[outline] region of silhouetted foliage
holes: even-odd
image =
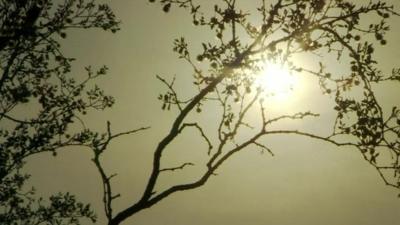
[[[110,220],[108,224],[118,224],[134,214],[157,203],[175,192],[197,188],[205,184],[218,168],[234,155],[252,145],[273,154],[268,145],[262,143],[260,139],[268,135],[279,134],[295,134],[325,141],[340,146],[352,146],[358,149],[366,160],[375,167],[386,184],[400,189],[400,169],[399,165],[400,147],[400,111],[394,107],[388,119],[375,96],[373,85],[385,81],[400,81],[399,69],[394,69],[392,74],[387,75],[379,70],[377,62],[374,58],[374,48],[387,43],[385,36],[390,29],[386,22],[391,16],[398,16],[391,6],[382,1],[371,1],[363,6],[354,1],[336,0],[278,0],[269,2],[260,0],[257,10],[259,20],[256,24],[249,19],[251,14],[237,7],[240,1],[232,0],[222,0],[215,3],[191,0],[160,0],[151,2],[159,2],[164,12],[168,13],[176,7],[185,9],[190,13],[194,26],[204,27],[214,33],[217,40],[202,43],[202,52],[193,56],[184,37],[177,38],[174,42],[174,49],[178,56],[192,66],[194,83],[198,90],[197,94],[184,101],[179,98],[179,93],[174,86],[174,80],[170,83],[161,77],[157,77],[169,88],[167,92],[159,96],[163,110],[177,110],[178,114],[168,134],[160,142],[155,151],[152,172],[142,197],[135,203],[118,213]],[[293,73],[316,76],[323,94],[331,95],[335,98],[337,115],[331,134],[327,136],[305,132],[297,128],[281,130],[270,128],[270,124],[287,119],[301,119],[320,115],[310,112],[299,112],[293,115],[283,115],[270,119],[266,113],[268,106],[268,98],[263,89],[255,85],[256,78],[266,61],[287,66]],[[196,128],[208,146],[208,161],[204,162],[205,172],[192,183],[176,184],[164,190],[156,191],[156,184],[161,172],[181,170],[194,164],[190,162],[185,162],[176,167],[161,169],[162,154],[171,142],[189,127]],[[216,140],[208,137],[213,131],[205,130],[200,122],[192,121],[189,115],[194,110],[198,113],[204,113],[202,109],[217,102],[220,109],[213,108],[213,113],[219,113],[219,120],[212,122],[218,124]],[[343,71],[341,75],[329,70],[323,58],[334,55],[338,61],[345,59],[349,61],[349,72]],[[320,56],[319,69],[305,67],[296,63],[293,56],[311,54]],[[252,107],[260,108],[261,120],[258,124],[249,124],[246,120],[246,116]],[[389,153],[391,161],[378,162],[379,152]],[[370,24],[364,21],[369,16],[376,16]],[[360,89],[363,96],[357,96],[355,89]],[[203,7],[212,11],[202,11]],[[350,140],[343,143],[339,140]],[[383,171],[394,172],[389,174]]]
[[[62,54],[61,47],[61,39],[66,38],[67,29],[74,28],[84,29],[91,28],[100,28],[104,30],[117,31],[119,23],[107,5],[96,4],[94,0],[65,0],[56,4],[47,0],[5,0],[0,2],[0,145],[0,224],[79,224],[79,218],[86,217],[95,222],[96,217],[88,205],[78,202],[73,195],[66,193],[59,193],[52,196],[47,200],[35,197],[35,190],[25,191],[23,187],[30,175],[19,172],[28,156],[43,152],[52,152],[56,156],[56,150],[64,146],[81,144],[94,139],[87,130],[76,133],[67,133],[69,125],[75,121],[79,121],[79,116],[90,109],[101,110],[111,106],[115,100],[110,96],[105,95],[100,88],[87,89],[86,84],[99,76],[106,74],[108,68],[104,67],[95,72],[87,66],[87,75],[77,80],[70,75],[72,59]],[[17,113],[28,108],[23,115]]]
[[[181,100],[174,81],[170,82],[159,76],[159,80],[166,85],[167,92],[159,95],[163,110],[175,110],[177,114],[170,130],[155,148],[151,174],[141,198],[115,214],[111,203],[119,196],[112,193],[111,177],[103,169],[100,158],[112,139],[145,129],[141,128],[123,133],[112,134],[109,122],[106,133],[97,133],[87,129],[68,135],[68,126],[89,108],[103,109],[112,105],[114,99],[105,95],[99,87],[85,92],[86,83],[106,72],[106,67],[95,73],[88,67],[88,77],[81,84],[68,76],[72,59],[63,56],[60,50],[60,38],[66,38],[66,30],[71,27],[86,28],[97,27],[114,32],[118,29],[118,24],[109,8],[104,5],[95,6],[94,1],[72,0],[53,7],[50,1],[3,1],[1,8],[1,38],[0,122],[8,122],[7,128],[1,128],[0,157],[0,205],[6,207],[0,211],[0,221],[6,224],[40,223],[57,224],[61,221],[77,224],[80,217],[96,218],[88,206],[78,202],[69,194],[59,194],[50,198],[50,206],[41,206],[44,200],[32,198],[34,192],[22,193],[22,187],[28,176],[19,172],[28,156],[42,152],[54,152],[61,147],[73,145],[86,146],[93,150],[94,156],[93,160],[103,180],[103,202],[108,224],[116,225],[142,210],[150,207],[176,192],[198,188],[206,183],[218,169],[234,155],[250,146],[254,146],[273,154],[267,144],[262,143],[261,138],[272,134],[294,134],[321,140],[339,146],[352,146],[360,151],[365,160],[375,167],[386,184],[400,189],[400,110],[394,107],[387,114],[376,99],[373,86],[384,81],[400,82],[400,69],[393,69],[392,74],[385,74],[379,70],[374,49],[387,43],[385,36],[389,29],[386,21],[392,16],[399,16],[385,1],[372,1],[361,6],[354,1],[334,0],[275,0],[271,4],[264,0],[259,0],[258,23],[249,21],[250,14],[238,7],[236,0],[220,0],[216,4],[200,0],[149,0],[160,4],[166,14],[178,7],[189,11],[193,25],[205,28],[215,34],[216,39],[201,43],[203,51],[193,56],[185,39],[181,37],[175,40],[173,50],[193,68],[193,82],[199,92],[187,100]],[[313,76],[318,79],[321,93],[334,96],[337,116],[330,135],[325,136],[294,129],[274,129],[269,125],[285,119],[300,119],[319,116],[311,112],[302,112],[270,118],[266,113],[268,102],[263,89],[254,85],[257,75],[266,60],[287,66],[294,73]],[[163,190],[157,190],[156,183],[163,172],[177,172],[195,164],[183,161],[179,166],[162,168],[161,164],[163,152],[186,128],[195,128],[199,133],[199,137],[207,143],[208,160],[203,164],[204,171],[194,182],[176,184]],[[207,131],[199,121],[191,121],[190,113],[205,113],[203,109],[216,102],[219,108],[215,110],[218,115],[216,131]],[[333,54],[337,60],[349,59],[348,70],[338,74],[329,70],[324,58]],[[38,103],[40,111],[30,118],[17,118],[13,111],[18,105]],[[320,55],[319,69],[298,65],[292,57],[303,54]],[[251,108],[260,110],[260,123],[250,124],[245,119]],[[378,161],[381,153],[391,153],[390,161]],[[372,23],[364,21],[365,16],[376,16]],[[211,4],[210,12],[202,10]],[[245,131],[247,139],[240,138]],[[354,90],[360,90],[361,95],[357,95]]]

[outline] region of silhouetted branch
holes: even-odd
[[[269,130],[263,132],[263,135],[280,134],[292,134],[309,137],[315,139],[321,140],[327,142],[328,142],[337,146],[348,146],[359,147],[359,144],[354,143],[350,142],[338,142],[327,137],[321,136],[319,136],[315,134],[304,132],[296,130]]]
[[[180,129],[179,132],[180,134],[183,131],[185,127],[195,127],[200,133],[203,139],[207,142],[208,146],[208,155],[209,155],[211,150],[212,150],[213,147],[209,139],[206,135],[205,133],[198,123],[184,123]]]
[[[300,112],[293,115],[284,115],[265,121],[265,125],[268,125],[272,123],[277,122],[283,119],[303,119],[305,117],[310,116],[317,117],[320,115],[318,114],[317,114],[309,112]]]
[[[96,144],[90,146],[93,150],[94,156],[93,161],[101,177],[103,185],[103,197],[104,209],[107,218],[110,222],[113,216],[112,205],[112,201],[120,196],[120,194],[114,195],[112,191],[112,186],[110,181],[116,174],[111,175],[107,176],[105,171],[100,161],[100,157],[103,152],[107,149],[109,143],[114,139],[121,136],[136,133],[150,128],[148,127],[144,127],[129,131],[115,134],[112,134],[111,129],[111,123],[107,120],[107,138],[103,141]]]
[[[261,148],[263,152],[265,150],[271,154],[271,156],[275,156],[274,155],[271,149],[262,144],[258,143],[259,142],[254,142],[253,144]]]
[[[175,167],[171,167],[162,169],[160,169],[160,172],[170,171],[181,170],[185,168],[183,167],[190,166],[194,166],[195,164],[188,162],[190,163],[184,163],[180,166]]]
[[[178,105],[177,106],[180,111],[182,111],[181,103],[184,103],[179,101],[181,100],[179,100],[176,92],[173,86],[175,81],[175,76],[173,79],[171,82],[172,83],[169,83],[164,79],[161,77],[157,75],[156,77],[163,83],[166,85],[171,92],[173,96],[173,100],[175,100],[171,103]]]

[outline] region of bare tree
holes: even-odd
[[[389,29],[386,21],[392,16],[398,16],[394,8],[383,1],[372,1],[361,4],[343,0],[275,0],[272,4],[264,0],[259,0],[259,6],[256,10],[259,19],[257,23],[249,19],[252,15],[241,9],[237,0],[221,0],[212,7],[212,11],[202,11],[206,2],[198,0],[159,0],[165,13],[176,7],[187,9],[195,26],[206,28],[218,38],[202,44],[202,52],[195,55],[189,51],[188,44],[183,37],[175,40],[174,51],[192,67],[194,83],[197,89],[195,94],[187,100],[180,97],[180,93],[175,86],[175,80],[169,81],[161,77],[157,77],[165,85],[167,92],[159,96],[163,110],[176,110],[177,114],[170,130],[159,143],[154,151],[152,170],[143,193],[139,199],[117,212],[113,211],[113,200],[120,196],[112,191],[111,176],[105,171],[100,160],[108,145],[114,138],[146,129],[141,128],[123,133],[113,134],[107,122],[107,131],[103,134],[86,130],[67,137],[65,133],[67,127],[63,126],[60,133],[52,133],[47,129],[42,133],[51,135],[41,147],[31,147],[31,152],[23,155],[20,161],[31,154],[48,150],[53,151],[65,145],[76,145],[85,146],[93,150],[94,156],[93,160],[101,176],[103,184],[103,200],[105,213],[109,225],[119,224],[133,215],[156,204],[176,192],[194,189],[202,186],[233,156],[251,146],[255,146],[273,155],[273,151],[260,138],[277,134],[293,134],[320,140],[339,146],[351,146],[359,150],[362,157],[375,168],[386,184],[395,188],[400,189],[399,161],[400,149],[400,110],[395,107],[389,110],[382,107],[375,96],[374,87],[383,82],[400,82],[400,69],[393,69],[392,74],[384,74],[378,67],[378,63],[374,57],[374,49],[386,43],[385,36]],[[293,73],[303,76],[311,76],[318,79],[322,94],[331,95],[335,100],[336,119],[332,127],[331,134],[325,136],[296,129],[277,129],[270,125],[283,120],[294,120],[320,116],[312,112],[298,112],[292,115],[283,114],[274,118],[266,113],[268,106],[267,90],[257,86],[258,75],[267,60],[285,66]],[[207,145],[207,160],[200,166],[204,172],[191,183],[177,183],[165,189],[158,190],[157,183],[162,174],[181,171],[190,166],[195,166],[193,162],[183,162],[178,166],[161,167],[163,156],[170,144],[187,129],[195,129]],[[36,120],[20,120],[10,116],[6,108],[2,108],[2,118],[18,123],[15,135],[2,139],[1,146],[9,152],[19,148],[19,152],[25,152],[26,146],[21,144],[15,147],[6,144],[15,142],[14,136],[28,129],[25,124],[53,124],[40,122],[45,120],[40,117]],[[198,121],[192,119],[191,115],[196,113],[201,114],[216,105],[214,112],[219,113],[216,130],[208,130]],[[310,68],[296,63],[295,56],[311,54],[319,56],[318,68]],[[330,56],[334,56],[337,61],[348,60],[348,70],[338,74],[331,70],[326,60]],[[17,32],[13,31],[12,38],[3,37],[8,41],[0,45],[2,53],[7,48],[7,59],[12,59],[12,53],[19,47],[9,45]],[[110,105],[103,102],[110,102],[101,93],[99,101],[96,88],[89,100],[95,108],[100,100],[102,107]],[[259,122],[251,125],[247,120],[249,112],[255,109],[259,110]],[[77,116],[69,111],[68,117],[46,112],[45,118],[50,117],[54,121]],[[75,91],[63,86],[59,98],[67,96]],[[5,178],[18,168],[4,167]],[[380,159],[380,154],[390,154],[390,161]],[[60,137],[62,141],[50,146],[50,141]],[[370,16],[376,17],[371,24],[366,18]],[[1,93],[13,93],[2,87]],[[116,23],[112,23],[109,28],[105,22],[107,28],[115,29]],[[45,98],[49,101],[55,100],[55,96]],[[63,62],[68,61],[63,57],[56,61]],[[9,156],[4,162],[14,162]],[[14,69],[23,75],[28,72]],[[12,79],[7,75],[5,79],[12,83]],[[7,71],[7,66],[2,65],[2,71]],[[83,111],[78,105],[74,110]],[[93,215],[81,212],[82,216]],[[106,15],[112,15],[105,9]],[[35,71],[27,74],[39,74]],[[27,99],[24,95],[18,99]],[[73,96],[81,96],[80,92]],[[55,51],[49,51],[56,56]],[[27,30],[19,28],[14,30]]]

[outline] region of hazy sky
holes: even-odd
[[[363,160],[359,152],[351,148],[339,148],[322,142],[294,136],[272,136],[262,140],[274,150],[274,157],[251,148],[234,157],[218,170],[218,176],[212,177],[206,185],[198,189],[174,194],[153,207],[143,211],[132,217],[123,224],[140,225],[219,225],[223,224],[238,225],[248,224],[253,225],[339,225],[398,225],[400,212],[400,201],[397,197],[398,191],[386,186],[373,168]],[[195,51],[201,42],[213,37],[204,29],[198,29],[192,25],[186,12],[174,9],[168,14],[163,13],[159,6],[151,4],[146,0],[123,1],[116,0],[109,3],[122,22],[122,30],[114,35],[96,31],[74,31],[69,33],[65,48],[66,56],[77,57],[74,74],[84,73],[83,67],[87,65],[99,66],[106,64],[110,69],[109,75],[99,79],[98,84],[117,99],[115,107],[104,112],[92,112],[87,118],[89,128],[104,130],[106,120],[110,120],[116,132],[151,125],[151,130],[116,140],[105,155],[104,162],[109,173],[119,173],[114,180],[114,192],[123,195],[115,203],[114,212],[131,204],[142,194],[150,169],[153,151],[158,142],[166,134],[177,111],[163,112],[157,96],[166,90],[156,78],[157,74],[169,79],[176,74],[178,86],[183,93],[189,93],[192,87],[190,68],[172,52],[173,39],[182,36],[186,36]],[[69,149],[55,158],[46,155],[36,156],[29,162],[27,168],[33,175],[31,181],[41,193],[47,194],[62,191],[70,191],[84,201],[93,203],[100,217],[99,225],[104,223],[101,201],[101,187],[100,178],[90,160],[90,152],[83,149]],[[324,115],[320,119],[303,121],[284,125],[298,127],[305,130],[327,132],[331,127],[333,99],[328,97],[315,98],[310,94],[293,97],[297,100],[288,106],[271,106],[271,112],[313,110]],[[195,132],[186,132],[168,150],[164,166],[174,166],[190,158],[206,158],[206,146]],[[393,23],[393,32],[388,39],[389,44],[384,49],[378,49],[382,67],[388,69],[392,66],[398,66],[400,55],[397,45],[400,41],[399,18],[394,18]],[[400,84],[383,86],[377,96],[387,105],[399,104]],[[163,176],[158,189],[180,181],[190,180],[198,170],[194,167],[179,175]],[[210,111],[199,116],[201,121],[212,121],[216,112]],[[318,89],[318,82],[301,87],[309,94]],[[250,9],[256,1],[243,1]]]

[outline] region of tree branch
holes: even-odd
[[[194,166],[194,164],[189,162],[190,163],[184,163],[180,166],[172,167],[161,169],[160,168],[160,172],[169,171],[181,170],[185,168],[183,167],[190,166]]]

